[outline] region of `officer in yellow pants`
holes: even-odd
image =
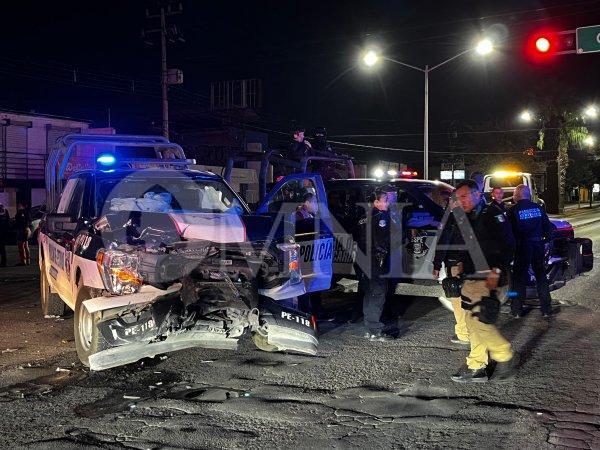
[[[451,301],[456,322],[455,327],[455,334],[450,342],[469,345],[470,340],[469,333],[466,321],[466,310],[462,309],[462,302],[460,297],[452,297],[448,299]],[[462,269],[461,265],[451,266],[451,273],[452,277],[458,277],[461,273]]]
[[[442,264],[445,265],[448,278],[453,278],[455,283],[459,283],[458,277],[462,274],[463,266],[461,262],[456,259],[458,253],[448,249],[455,235],[457,224],[452,210],[458,206],[458,204],[455,199],[451,199],[444,215],[438,238],[433,264],[433,278],[438,279]],[[447,292],[446,288],[444,289],[446,297],[452,304],[455,318],[455,333],[450,339],[451,343],[468,346],[469,344],[469,336],[465,320],[465,311],[461,306],[461,300],[459,292]]]
[[[470,352],[467,358],[467,365],[451,377],[455,382],[488,382],[488,373],[487,369],[489,357],[497,363],[497,371],[506,377],[512,369],[513,354],[510,343],[502,336],[494,324],[497,319],[500,305],[496,293],[513,257],[515,242],[511,228],[504,215],[486,206],[476,182],[468,180],[458,184],[455,193],[457,203],[451,214],[455,223],[447,233],[444,242],[452,252],[452,257],[461,264],[463,281],[460,293],[460,306],[463,312],[458,312],[458,302],[454,299],[457,336],[461,331],[463,317],[470,343]]]
[[[499,363],[504,363],[508,362],[513,358],[513,354],[510,343],[504,338],[493,324],[484,323],[480,321],[481,306],[477,305],[484,297],[489,297],[491,293],[484,280],[466,280],[462,287],[462,296],[471,301],[475,306],[470,310],[461,309],[465,312],[465,322],[470,336],[471,350],[467,358],[467,365],[468,369],[476,371],[487,368],[489,357]]]

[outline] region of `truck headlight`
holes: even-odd
[[[142,284],[143,280],[138,271],[138,267],[139,261],[137,255],[114,250],[106,250],[102,249],[97,252],[96,262],[106,290],[115,295],[131,294],[139,291]]]
[[[290,279],[290,284],[296,284],[302,281],[302,278],[299,261],[299,250],[300,246],[295,243],[286,243],[282,244],[278,244],[277,248],[281,250],[286,254],[287,258],[288,271]]]

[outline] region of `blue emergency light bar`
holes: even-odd
[[[111,166],[115,164],[116,160],[115,156],[111,154],[103,154],[99,156],[98,156],[96,160],[96,161],[99,165],[106,166]]]

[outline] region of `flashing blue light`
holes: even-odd
[[[103,154],[99,156],[98,156],[97,160],[96,160],[99,165],[106,166],[110,166],[115,164],[116,160],[115,156],[111,154]]]

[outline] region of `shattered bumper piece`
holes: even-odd
[[[277,347],[278,351],[291,351],[314,356],[317,354],[318,340],[314,335],[300,331],[276,325],[269,325],[266,327],[267,333],[267,343],[276,347]]]
[[[187,332],[171,335],[162,341],[150,343],[133,343],[117,347],[113,347],[89,356],[90,369],[99,371],[135,362],[144,358],[150,358],[163,353],[167,353],[184,349],[197,347],[202,348],[233,350],[237,349],[238,340],[226,337],[216,333],[210,333],[199,331],[187,331]]]

